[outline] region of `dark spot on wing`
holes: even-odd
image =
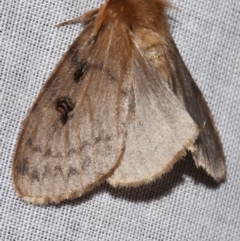
[[[61,152],[57,152],[56,155],[52,155],[53,158],[62,158],[63,157]]]
[[[33,180],[35,180],[39,182],[40,181],[39,174],[37,170],[38,169],[33,169],[31,173],[30,174],[30,178]]]
[[[83,78],[85,74],[88,69],[88,66],[86,61],[82,62],[81,61],[77,67],[77,69],[74,73],[73,76],[74,82],[78,83],[81,82],[81,81]]]
[[[106,71],[109,78],[111,82],[115,82],[117,79],[107,67]]]
[[[127,97],[128,96],[128,92],[122,89],[120,92],[123,97]]]
[[[82,165],[82,170],[86,170],[90,165],[91,163],[91,159],[92,158],[88,157],[84,159]]]
[[[43,155],[43,157],[48,158],[52,157],[53,158],[61,158],[62,157],[62,153],[60,152],[58,152],[54,155],[51,149],[49,148],[48,148]]]
[[[29,162],[27,156],[26,158],[20,159],[17,160],[16,169],[18,174],[23,175],[28,175],[29,171]]]
[[[35,146],[33,146],[32,149],[34,152],[42,152],[41,148],[37,145]]]
[[[56,165],[54,169],[54,173],[55,177],[57,175],[62,175],[63,173],[62,174],[62,169],[60,165]]]
[[[81,152],[85,147],[90,145],[87,141],[83,141],[83,142],[80,146],[79,148]]]
[[[70,98],[66,97],[60,97],[62,98],[58,98],[57,101],[56,109],[61,113],[61,121],[64,126],[68,120],[69,116],[69,113],[74,109],[75,105]]]
[[[100,142],[102,140],[100,136],[99,136],[95,138],[95,144],[96,144]]]
[[[32,145],[32,139],[30,138],[28,138],[26,144],[26,145],[31,147]]]
[[[78,175],[79,173],[79,171],[75,168],[70,166],[68,172],[68,177],[75,175]]]
[[[110,144],[106,145],[106,146],[108,150],[112,150],[112,145],[108,145]]]
[[[95,140],[95,144],[96,144],[102,141],[104,142],[108,142],[111,141],[111,137],[112,136],[108,135],[107,136],[102,138],[101,136],[96,137]]]
[[[44,166],[44,170],[42,176],[42,178],[46,178],[44,177],[51,175],[51,168],[49,164],[48,164]]]
[[[67,156],[69,156],[76,153],[76,149],[74,148],[70,148],[67,152]]]
[[[46,158],[52,156],[52,152],[50,148],[48,148],[44,154],[44,158],[45,156]]]
[[[106,141],[108,142],[112,140],[112,137],[109,135],[108,134],[105,138]]]

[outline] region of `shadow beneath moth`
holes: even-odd
[[[105,180],[114,187],[134,187],[152,182],[170,170],[176,162],[189,153],[197,167],[202,167],[217,183],[226,178],[225,159],[220,139],[209,109],[200,91],[184,63],[170,34],[165,11],[171,4],[161,0],[106,0],[100,8],[92,10],[75,19],[59,24],[59,26],[80,21],[87,25],[62,58],[44,85],[23,124],[15,152],[12,168],[13,185],[17,195],[27,202],[38,204],[58,203],[63,200],[79,197]]]

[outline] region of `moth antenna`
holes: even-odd
[[[72,19],[59,23],[55,25],[58,29],[59,28],[63,26],[70,25],[68,24],[73,24],[77,23],[82,22],[82,16],[78,16],[78,17]]]
[[[98,36],[97,35],[106,17],[107,13],[106,9],[107,9],[108,4],[110,0],[107,0],[104,4],[100,6],[98,13],[98,15],[96,21],[96,22],[93,33],[94,33],[94,36]]]
[[[56,24],[55,26],[59,28],[63,26],[70,25],[68,24],[73,24],[81,22],[81,23],[85,24],[89,22],[94,19],[97,14],[98,14],[99,8],[98,8],[91,10],[85,13],[84,14],[69,20]]]

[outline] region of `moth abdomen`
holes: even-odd
[[[57,100],[57,104],[56,108],[61,114],[61,120],[63,125],[65,125],[68,120],[69,114],[73,109],[74,109],[75,105],[70,98],[66,97],[62,97],[58,99]]]

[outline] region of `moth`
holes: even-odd
[[[176,162],[190,153],[197,167],[201,167],[218,182],[224,179],[226,175],[225,159],[220,139],[208,106],[182,59],[170,33],[165,11],[172,5],[162,0],[106,0],[99,8],[92,10],[77,18],[60,24],[64,25],[81,20],[86,26],[67,51],[55,68],[42,89],[24,121],[15,152],[12,168],[13,185],[17,195],[27,202],[38,204],[58,203],[63,200],[79,197],[105,180],[113,186],[133,187],[152,182],[170,170]]]

